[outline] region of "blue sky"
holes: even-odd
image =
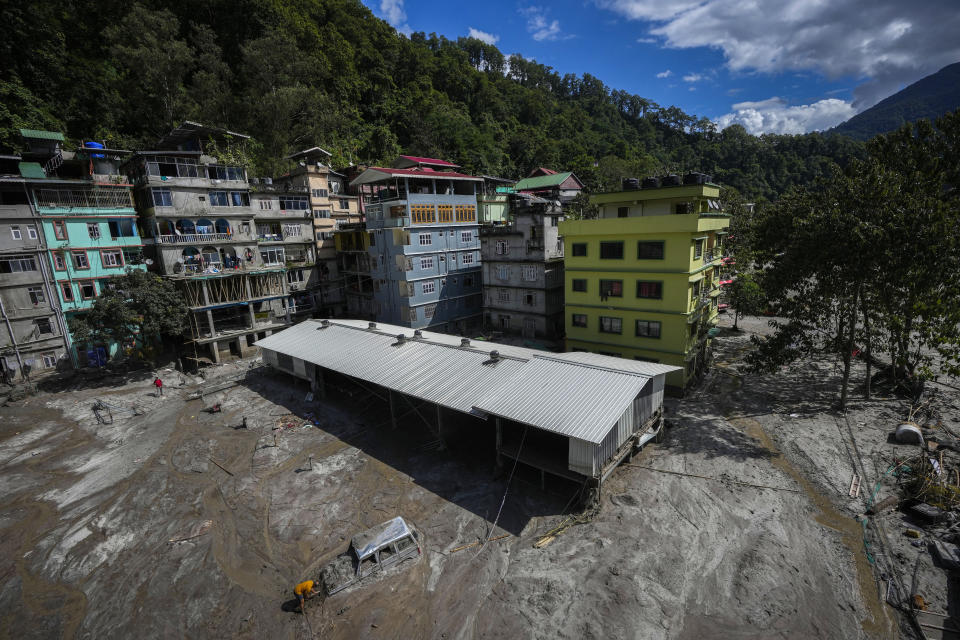
[[[960,59],[960,4],[955,0],[920,0],[917,4],[894,0],[573,0],[530,3],[504,0],[465,3],[431,0],[362,0],[372,10],[402,32],[434,32],[452,39],[470,35],[495,43],[505,55],[517,53],[566,73],[591,73],[612,88],[627,90],[665,106],[675,105],[692,114],[709,117],[722,126],[740,122],[752,133],[798,133],[832,127],[920,78]]]

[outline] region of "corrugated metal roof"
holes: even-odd
[[[574,364],[551,358],[537,357],[530,361],[502,387],[482,397],[474,406],[481,411],[597,444],[601,442],[650,378],[642,375]]]
[[[42,130],[24,129],[20,129],[21,136],[25,138],[52,140],[62,142],[64,141],[64,137],[62,133]]]
[[[352,186],[378,182],[397,176],[460,180],[482,181],[482,178],[456,172],[442,171],[420,168],[408,169],[398,168],[370,167],[349,183]]]
[[[41,179],[45,179],[46,175],[44,170],[40,164],[36,162],[21,162],[18,164],[20,173],[24,178]]]
[[[553,186],[557,186],[561,184],[571,176],[573,172],[565,172],[548,175],[524,178],[515,184],[515,189],[519,191],[530,189],[536,189]]]
[[[415,339],[413,329],[379,323],[371,330],[365,320],[335,320],[323,329],[321,321],[309,320],[256,342],[257,346],[303,360],[405,394],[467,413],[484,412],[523,422],[545,430],[599,443],[651,376],[663,374],[678,368],[591,354],[559,354],[490,342],[473,340],[464,348],[459,337],[424,331]],[[501,358],[494,364],[489,352],[497,350]],[[403,334],[407,339],[398,346],[397,336]]]

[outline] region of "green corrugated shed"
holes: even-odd
[[[555,174],[525,178],[519,181],[513,188],[517,191],[539,189],[547,187],[558,186],[570,177],[573,172],[563,172]]]
[[[41,165],[35,162],[19,162],[19,170],[22,177],[34,179],[44,179],[47,177]]]
[[[64,141],[64,137],[62,133],[39,130],[27,129],[20,129],[20,134],[25,138],[53,140],[62,142]]]

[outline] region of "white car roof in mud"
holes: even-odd
[[[359,559],[363,559],[373,553],[381,546],[402,538],[411,534],[411,530],[402,517],[396,517],[388,521],[367,530],[354,536],[352,540],[352,545]]]

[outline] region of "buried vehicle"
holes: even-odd
[[[321,573],[321,579],[327,596],[332,595],[358,582],[375,573],[379,574],[391,567],[399,564],[406,559],[418,557],[422,552],[419,532],[409,525],[399,516],[354,536],[348,550],[325,567]]]

